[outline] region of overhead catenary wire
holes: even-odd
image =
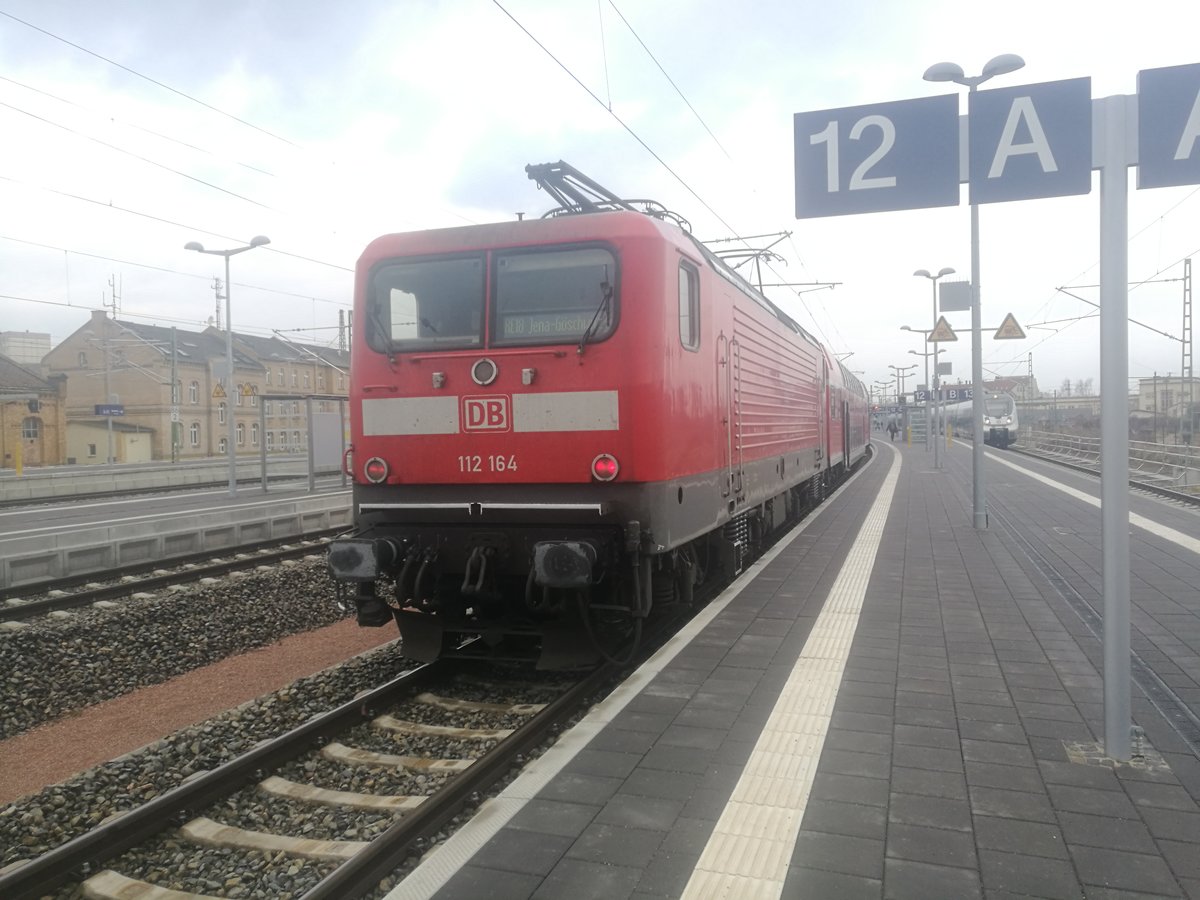
[[[284,137],[252,123],[145,74],[51,32],[1,9],[0,15],[95,58],[201,106],[209,110],[290,146],[299,149],[300,145]]]
[[[217,159],[223,158],[214,151],[203,147],[117,117],[106,115],[92,108],[6,76],[0,75],[0,80],[11,84],[31,92],[98,117],[102,117],[116,125],[135,130],[159,139]],[[246,162],[225,158],[225,160],[245,169],[273,178],[277,177],[275,173],[261,167]]]
[[[77,250],[0,234],[0,240],[13,242],[72,255],[175,275],[209,281],[210,275],[200,275],[166,267]],[[342,306],[346,308],[350,307],[351,303],[313,296],[309,293],[304,294],[272,288],[242,283],[242,286],[265,292]]]
[[[523,32],[557,65],[582,89],[599,105],[604,108],[625,131],[648,153],[689,193],[729,231],[736,233],[735,229],[714,209],[656,152],[614,111],[612,110],[560,60],[497,0],[493,0],[494,5],[502,12]]]
[[[28,116],[49,126],[60,129],[114,151],[131,157],[139,161],[159,168],[235,198],[273,212],[282,212],[276,208],[260,202],[233,191],[179,170],[111,143],[58,123],[39,115],[4,102],[0,100],[0,106]]]
[[[241,241],[240,237],[232,236],[136,210],[72,193],[27,182],[0,174],[0,181],[31,187],[45,192],[124,213],[149,220],[185,229],[207,236],[233,242]],[[353,268],[282,250],[274,246],[266,246],[261,249],[268,252],[352,273]]]

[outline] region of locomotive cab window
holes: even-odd
[[[498,255],[495,264],[495,328],[490,342],[494,345],[522,345],[556,343],[599,342],[614,332],[617,316],[615,256],[608,249],[593,247],[531,252],[515,252]]]
[[[685,263],[681,263],[679,270],[679,332],[682,345],[687,350],[697,350],[700,345],[699,274],[695,268]]]
[[[484,269],[482,257],[396,262],[382,266],[373,274],[371,302],[368,311],[369,346],[378,351],[469,348],[481,345],[484,298]]]

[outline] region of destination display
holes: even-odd
[[[591,315],[577,310],[559,312],[515,314],[502,316],[501,334],[504,339],[538,337],[581,336],[587,329],[591,321]]]

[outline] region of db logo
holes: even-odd
[[[464,431],[509,431],[508,396],[488,396],[486,397],[463,397],[463,413]]]

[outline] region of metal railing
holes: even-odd
[[[1131,479],[1164,486],[1191,493],[1200,493],[1200,449],[1189,445],[1166,444],[1140,441],[1129,441],[1129,463]],[[1021,444],[1030,451],[1099,471],[1100,467],[1100,439],[1094,436],[1023,430],[1021,436]]]

